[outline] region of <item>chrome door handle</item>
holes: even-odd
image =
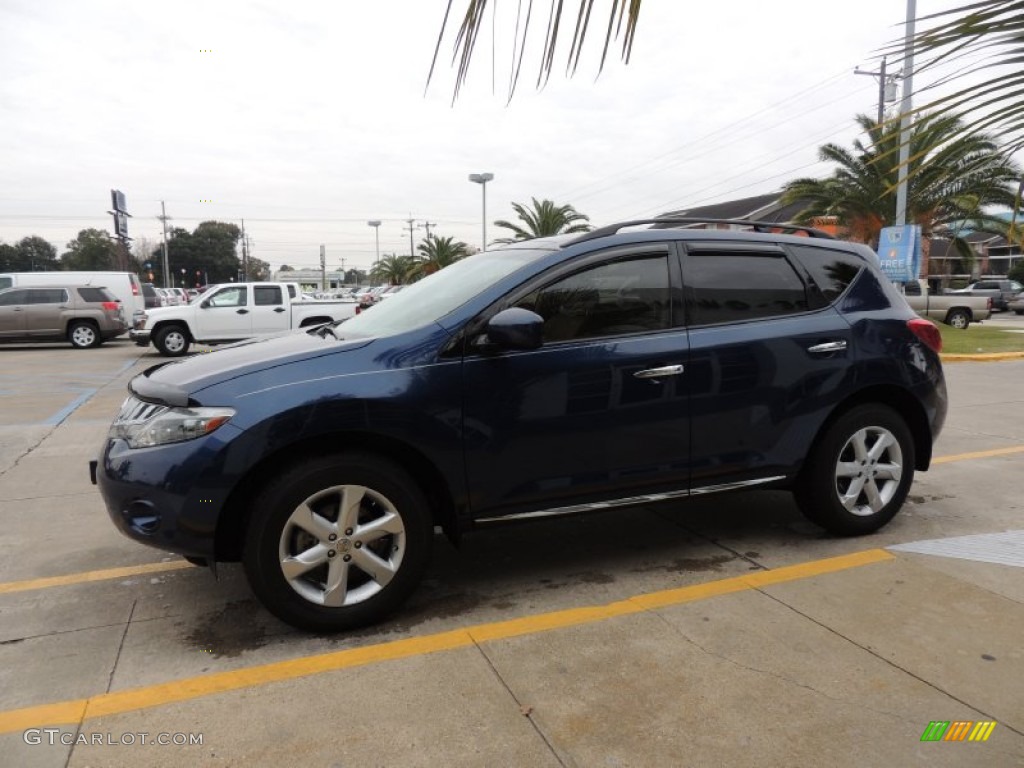
[[[638,371],[633,374],[635,378],[642,379],[656,379],[670,376],[674,376],[682,374],[684,370],[683,365],[671,365],[667,366]]]
[[[813,354],[824,354],[845,351],[847,347],[847,342],[844,340],[837,340],[839,341],[826,342],[809,347],[807,351]]]

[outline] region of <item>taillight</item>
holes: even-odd
[[[131,284],[132,292],[133,296],[138,296],[140,292],[140,290],[139,286],[136,282],[132,282]]]
[[[913,332],[916,337],[932,350],[937,353],[941,352],[942,346],[942,337],[936,325],[929,321],[921,318],[918,318],[907,321],[908,328]]]
[[[119,304],[117,302],[109,301],[105,301],[101,303],[104,310],[116,310],[119,308]]]

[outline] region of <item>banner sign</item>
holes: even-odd
[[[882,270],[891,281],[903,283],[918,279],[921,257],[921,231],[919,225],[905,225],[898,227],[886,227],[881,230],[879,239],[878,254]]]

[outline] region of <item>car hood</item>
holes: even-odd
[[[143,399],[172,406],[184,406],[195,404],[193,396],[206,388],[252,373],[324,356],[340,354],[366,346],[373,338],[336,339],[329,334],[322,336],[315,332],[296,331],[276,336],[259,338],[230,345],[211,352],[152,367],[133,379],[129,386],[130,392]]]

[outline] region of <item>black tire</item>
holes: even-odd
[[[1017,309],[1019,310],[1014,310],[1015,314],[1018,315],[1024,315],[1024,309]]]
[[[191,339],[186,327],[176,324],[162,326],[153,337],[153,344],[162,355],[172,357],[178,357],[186,354],[191,344]]]
[[[948,312],[945,320],[946,324],[958,329],[964,330],[969,327],[971,320],[970,313],[962,309],[955,309]]]
[[[303,630],[321,633],[341,631],[379,622],[404,602],[418,584],[429,560],[434,525],[421,488],[395,463],[369,454],[342,453],[296,464],[263,488],[246,532],[242,560],[251,588],[266,608],[283,621]],[[344,507],[350,507],[355,525],[343,521]],[[290,563],[295,571],[286,576],[283,563]],[[328,589],[333,578],[337,589]]]
[[[83,320],[84,321],[75,321],[70,324],[68,328],[67,337],[70,344],[77,349],[85,349],[99,347],[102,343],[102,338],[96,325],[92,322]]]
[[[902,506],[913,481],[915,461],[915,445],[910,429],[898,413],[889,407],[876,404],[866,404],[854,408],[837,419],[815,444],[812,455],[807,458],[794,492],[798,505],[805,516],[831,533],[842,536],[865,535],[878,530],[892,519]],[[856,446],[858,434],[865,439],[860,443],[868,448],[867,458],[862,459]],[[895,440],[889,447],[880,446],[877,440],[887,435]],[[899,467],[899,478],[892,478],[893,467]],[[881,452],[871,462],[871,448]],[[873,500],[868,493],[873,487],[878,495]],[[841,494],[851,500],[845,506]]]

